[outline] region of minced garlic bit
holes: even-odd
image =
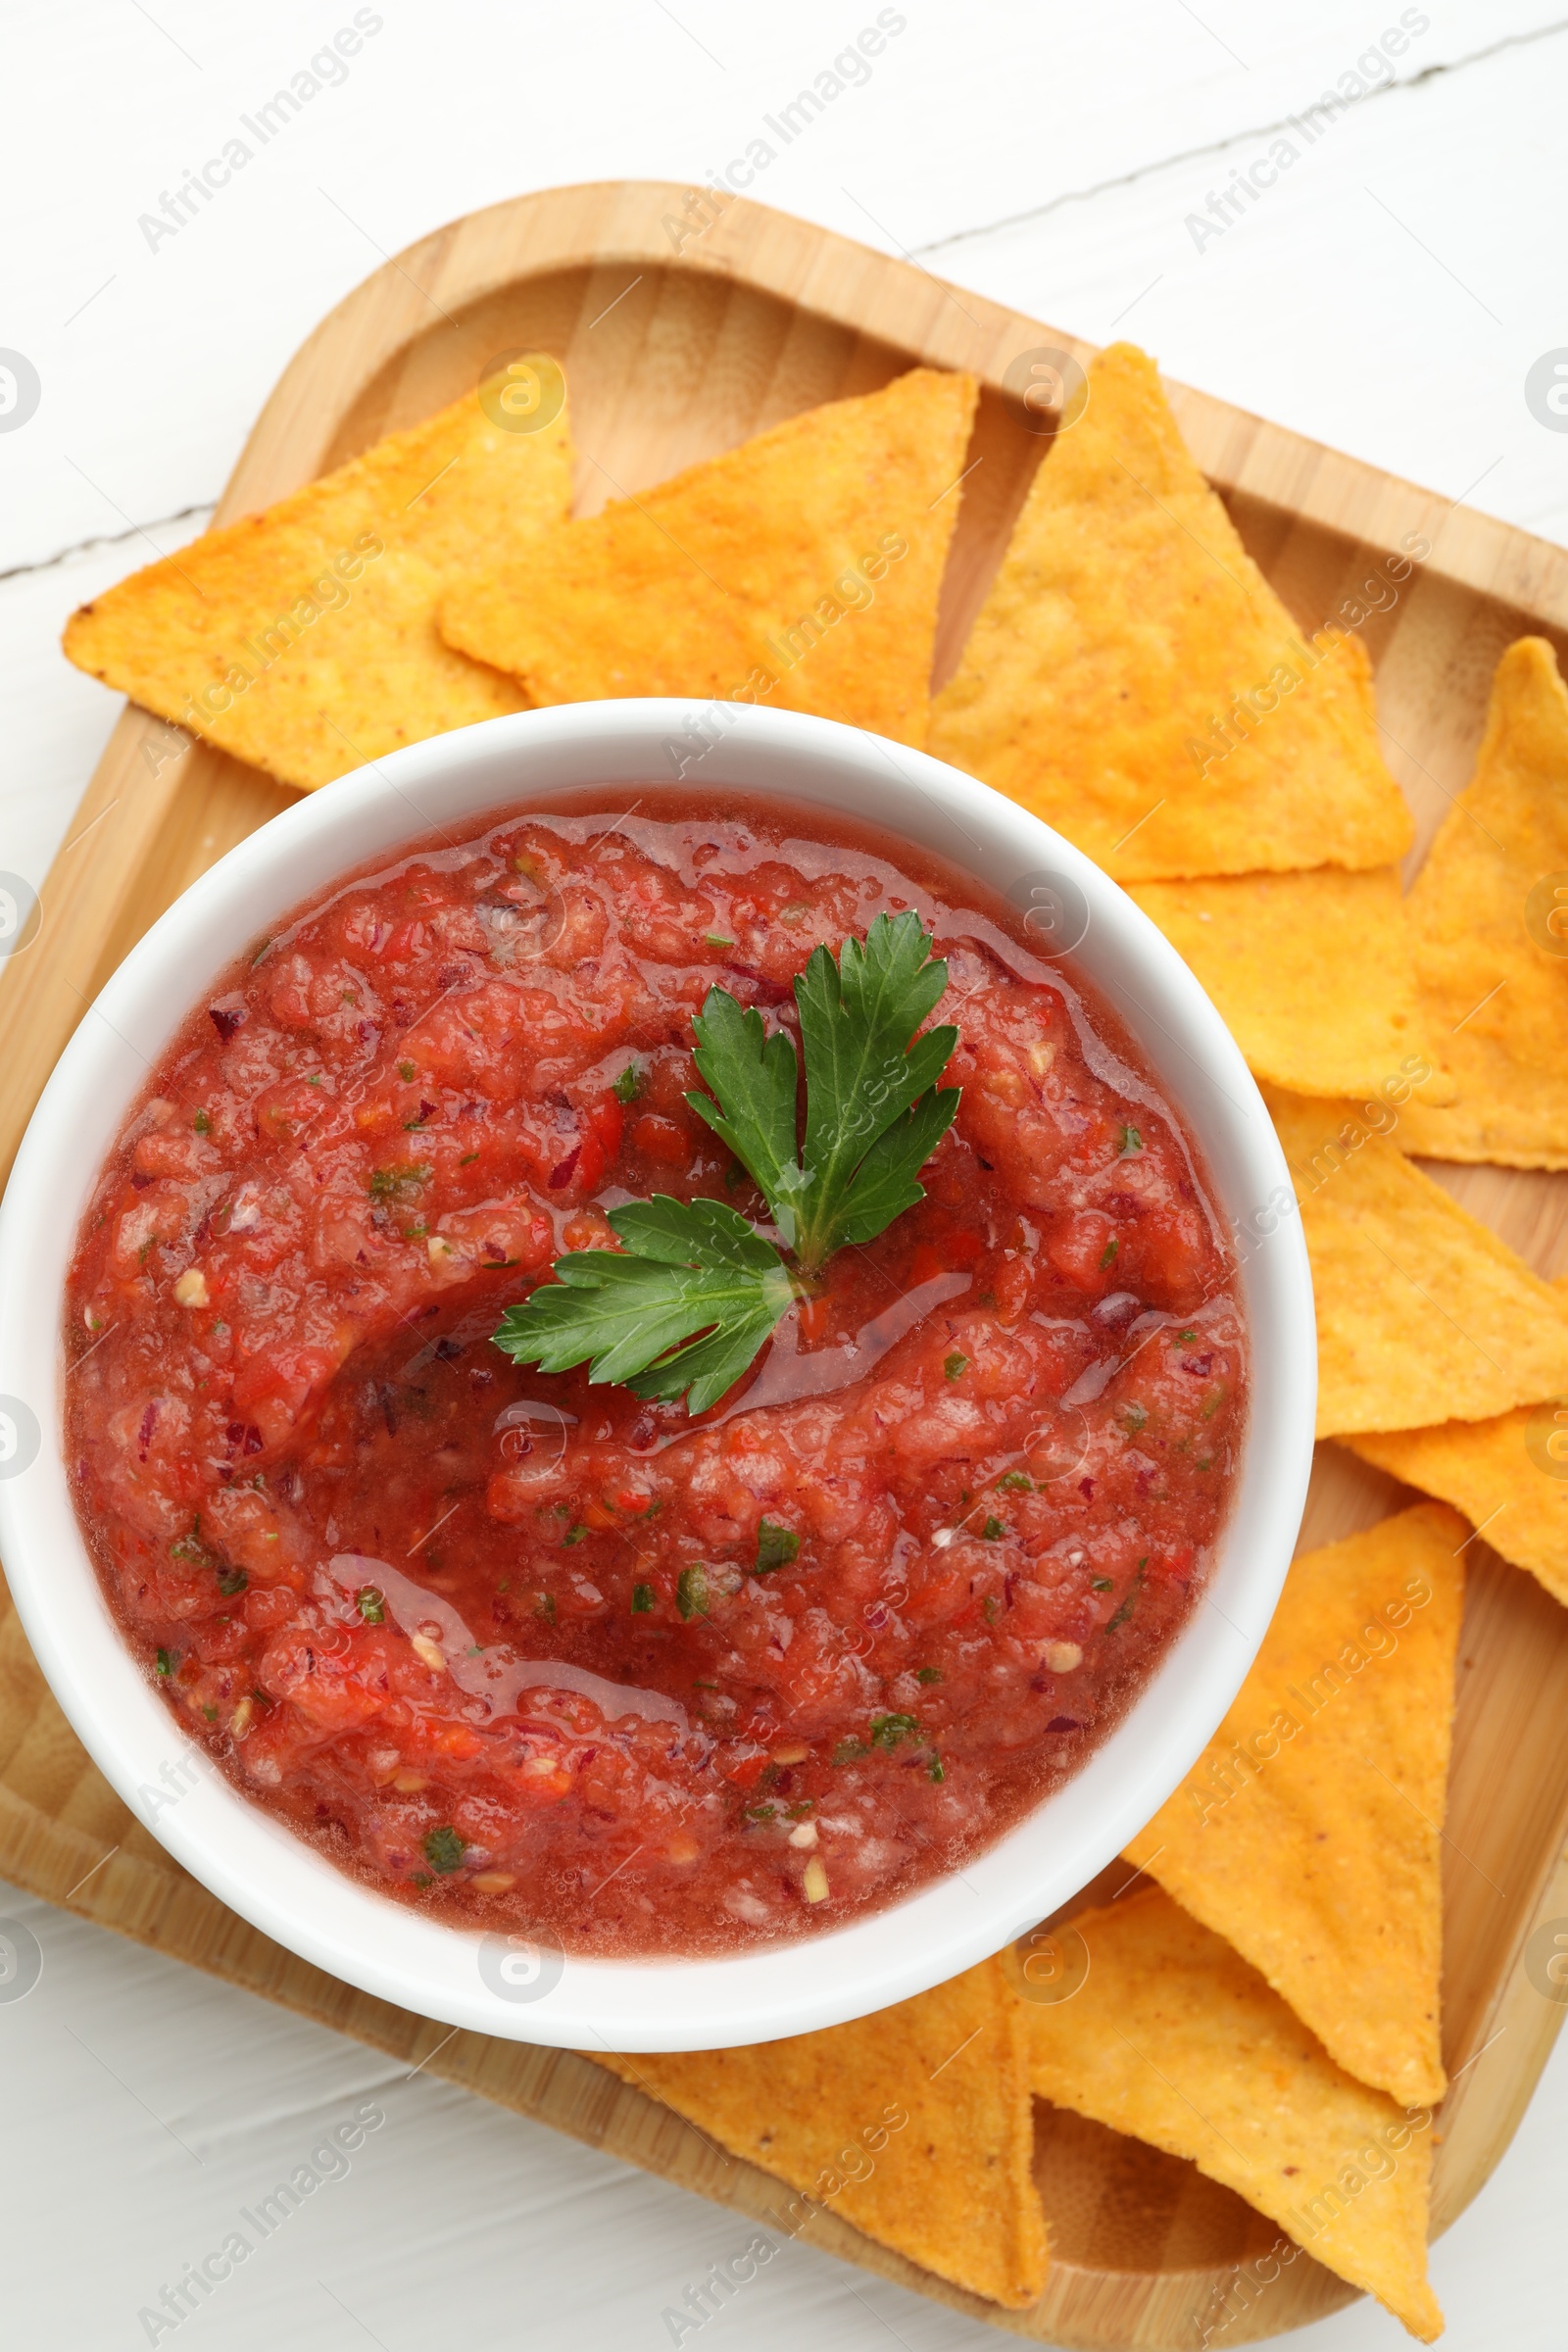
[[[815,1847],[818,1841],[818,1829],[814,1821],[803,1820],[789,1833],[789,1842],[793,1847],[808,1849]]]
[[[246,1735],[254,1718],[255,1708],[253,1699],[248,1695],[241,1698],[234,1710],[229,1727],[231,1736],[236,1740],[242,1740]]]
[[[826,1870],[820,1857],[814,1854],[808,1863],[803,1877],[803,1891],[808,1902],[814,1905],[828,1899],[830,1890]]]
[[[445,1235],[433,1234],[427,1237],[427,1256],[432,1265],[443,1264],[456,1258],[459,1253],[453,1244]]]
[[[445,1654],[437,1642],[421,1634],[411,1635],[411,1645],[417,1656],[432,1672],[444,1671],[446,1664]]]
[[[173,1285],[173,1296],[177,1303],[188,1308],[200,1308],[209,1304],[209,1292],[205,1276],[199,1267],[192,1266],[179,1276]]]
[[[1028,1057],[1031,1068],[1037,1076],[1044,1076],[1051,1068],[1055,1057],[1055,1046],[1049,1041],[1039,1040],[1028,1049]]]
[[[1047,1643],[1043,1655],[1043,1662],[1052,1673],[1069,1673],[1077,1669],[1083,1662],[1083,1652],[1079,1644],[1069,1642],[1057,1641]]]

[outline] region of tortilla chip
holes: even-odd
[[[1359,641],[1334,635],[1307,643],[1250,558],[1183,443],[1152,362],[1132,345],[1114,344],[1092,365],[1084,416],[1054,443],[1042,464],[956,674],[934,705],[930,750],[1034,809],[1121,881],[1316,867],[1377,868],[1398,860],[1414,837],[1410,816],[1378,749],[1370,666]]]
[[[1355,1107],[1271,1092],[1267,1100],[1297,1189],[1313,1272],[1319,1359],[1318,1435],[1331,1436],[1412,1429],[1450,1418],[1478,1421],[1568,1391],[1568,1328],[1553,1293],[1492,1232],[1356,1115]],[[1402,1080],[1364,1109],[1396,1133],[1408,1109]]]
[[[1373,1092],[1397,1071],[1401,1058],[1426,1045],[1418,1027],[1411,943],[1396,870],[1390,865],[1352,874],[1337,867],[1134,884],[1130,894],[1171,941],[1207,992],[1257,1077],[1299,1094],[1335,1098]]]
[[[1344,1440],[1360,1457],[1407,1484],[1455,1506],[1504,1559],[1533,1573],[1556,1600],[1568,1606],[1568,1396],[1479,1422],[1450,1422],[1428,1428]],[[1545,1449],[1555,1438],[1562,1457]]]
[[[565,413],[534,432],[503,429],[471,392],[424,423],[382,440],[362,456],[258,514],[217,530],[123,581],[73,614],[63,640],[69,659],[142,705],[289,784],[308,791],[409,742],[528,706],[516,682],[465,658],[442,641],[433,621],[437,603],[451,573],[492,565],[546,523],[556,523],[570,511],[570,448]]]
[[[1292,1566],[1276,1615],[1242,1690],[1198,1764],[1127,1850],[1128,1857],[1257,1968],[1348,2072],[1404,2101],[1436,2101],[1446,2087],[1440,2054],[1441,1827],[1446,1807],[1456,1645],[1462,1605],[1464,1523],[1440,1503],[1422,1503],[1365,1532],[1301,1556]]]
[[[1339,2275],[1372,2293],[1422,2341],[1434,2340],[1445,2323],[1425,2275],[1433,2120],[1428,2106],[1405,2109],[1345,2073],[1252,1967],[1155,1887],[1076,1919],[1090,1955],[1089,1975],[1075,1997],[1049,2006],[1025,2002],[1034,2087],[1042,2096],[1177,2156],[1233,2189]]]
[[[1404,1150],[1444,1159],[1552,1169],[1568,1169],[1568,697],[1549,644],[1528,636],[1508,647],[1495,672],[1487,726],[1473,780],[1445,819],[1409,896],[1424,1024],[1456,1093],[1450,1108],[1422,1100],[1397,1134]],[[1553,898],[1553,876],[1564,884],[1560,898]]]
[[[693,701],[689,734],[671,739],[674,772],[693,770],[723,725],[702,703],[759,702],[843,719],[920,748],[927,734],[930,667],[941,578],[962,493],[958,487],[978,386],[970,375],[915,368],[878,392],[814,409],[641,495],[553,532],[530,549],[526,563],[466,579],[446,597],[440,622],[450,644],[518,677],[539,705],[628,696],[675,696]]]
[[[1568,1606],[1568,1395],[1482,1422],[1448,1422],[1430,1428],[1358,1437],[1342,1441],[1373,1465],[1461,1510],[1500,1557],[1535,1574],[1554,1598]],[[1568,1314],[1568,1278],[1556,1277],[1546,1285]]]
[[[595,2056],[626,2081],[655,2095],[737,2156],[763,2168],[871,2236],[952,2282],[1013,2309],[1038,2299],[1047,2269],[1045,2227],[1032,2178],[1033,2123],[1021,2020],[999,1962],[994,1959],[921,1995],[851,2024],[752,2047],[681,2055]],[[790,2199],[778,2224],[791,2236],[808,2226],[812,2207]]]

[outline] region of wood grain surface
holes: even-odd
[[[563,360],[571,385],[582,514],[822,400],[876,387],[915,361],[973,368],[986,386],[944,599],[935,682],[950,671],[1045,448],[1009,390],[1027,354],[1089,351],[1048,326],[784,215],[736,199],[697,236],[670,234],[690,192],[661,183],[612,183],[544,193],[469,215],[384,265],[321,323],[286,370],[241,455],[217,518],[258,508],[457,396],[513,350],[546,348]],[[780,2189],[585,2059],[445,2029],[357,1993],[250,1930],[175,1866],[92,1769],[51,1699],[7,1604],[0,1626],[0,1873],[26,1888],[763,2220]],[[1496,655],[1526,628],[1568,648],[1568,554],[1196,393],[1170,387],[1181,427],[1258,561],[1303,626],[1317,627],[1411,533],[1432,551],[1364,633],[1375,663],[1387,754],[1417,816],[1417,864],[1452,795],[1466,782]],[[1433,2230],[1447,2226],[1483,2184],[1516,2127],[1563,2014],[1532,1984],[1521,1955],[1535,1926],[1568,1909],[1568,1615],[1478,1541],[1472,1542],[1446,1851],[1445,2047],[1454,2084],[1440,2114]],[[1274,2241],[1271,2226],[1186,2164],[1042,2106],[1036,2169],[1053,2234],[1054,2268],[1044,2300],[1029,2314],[1004,2314],[955,2291],[819,2211],[809,2240],[998,2327],[1067,2347],[1199,2347],[1219,2326],[1232,2344],[1281,2332],[1351,2300],[1351,2289],[1305,2258],[1263,2285],[1250,2268]],[[128,708],[105,753],[43,889],[39,933],[0,979],[0,1171],[9,1163],[47,1073],[101,984],[155,917],[212,862],[293,798],[270,780]],[[1568,1266],[1568,1180],[1492,1169],[1432,1170],[1544,1274]],[[1331,1446],[1320,1447],[1302,1545],[1369,1525],[1406,1497],[1394,1483]]]

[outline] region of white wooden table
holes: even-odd
[[[1560,0],[906,0],[872,73],[761,170],[751,191],[1095,339],[1134,335],[1174,374],[1545,535],[1568,542],[1568,424],[1526,380],[1568,338],[1560,232],[1568,196],[1568,26]],[[200,528],[265,392],[317,318],[382,257],[450,216],[538,185],[639,174],[695,182],[727,164],[880,13],[872,0],[799,0],[786,12],[696,0],[467,0],[459,8],[323,0],[82,0],[7,14],[7,217],[0,353],[21,352],[22,423],[0,379],[0,867],[40,881],[119,706],[58,656],[58,629],[74,605]],[[663,2312],[746,2232],[730,2216],[50,1908],[0,1888],[0,1909],[37,1936],[44,1973],[25,2000],[0,2004],[7,2341],[113,2352],[150,2340],[139,2314],[363,2098],[379,2101],[386,2124],[178,2332],[215,2352],[514,2345],[545,2352],[668,2344]],[[1568,2041],[1494,2180],[1434,2256],[1453,2352],[1561,2352],[1562,2216],[1568,2205]],[[787,2248],[704,2333],[761,2352],[995,2347],[997,2336],[804,2248]],[[1358,2352],[1398,2338],[1385,2314],[1363,2305],[1294,2338],[1303,2352]],[[322,85],[263,141],[248,124],[301,73]],[[362,46],[343,69],[312,60],[356,22]],[[238,139],[205,199],[178,191]],[[1330,89],[1353,103],[1307,115]]]

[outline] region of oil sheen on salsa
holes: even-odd
[[[462,843],[424,843],[333,888],[242,957],[183,1024],[96,1185],[68,1285],[69,1444],[77,1509],[123,1632],[185,1729],[243,1791],[362,1881],[460,1925],[529,1934],[596,1954],[715,1953],[832,1928],[956,1869],[1072,1774],[1124,1711],[1193,1605],[1225,1515],[1246,1419],[1246,1345],[1233,1255],[1182,1120],[1110,1009],[979,883],[886,835],[736,794],[660,800],[657,819],[611,789],[511,814]],[[956,1022],[959,1115],[923,1173],[926,1198],[867,1246],[841,1250],[733,1392],[706,1414],[510,1361],[489,1335],[561,1254],[614,1245],[606,1210],[655,1193],[714,1196],[765,1224],[750,1178],[692,1110],[692,1019],[714,983],[794,1032],[792,982],[811,953],[912,906],[950,968],[933,1023]]]

